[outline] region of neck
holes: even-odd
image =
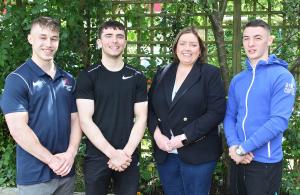
[[[102,57],[101,61],[102,63],[108,70],[113,71],[117,71],[121,70],[124,66],[124,63],[122,59],[122,56],[115,58],[110,58],[103,56]]]
[[[249,59],[251,64],[252,68],[255,68],[259,62],[259,61],[263,60],[264,61],[268,61],[269,55],[266,55],[258,59]]]
[[[185,64],[179,63],[178,68],[183,69],[191,69],[193,66],[193,64]]]
[[[47,61],[39,60],[41,59],[34,57],[36,56],[32,56],[32,60],[45,72],[47,73],[52,72],[54,71],[55,73],[55,65],[53,60]]]

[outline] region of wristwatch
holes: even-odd
[[[240,144],[236,150],[236,154],[240,156],[244,156],[246,154],[242,147],[241,146]]]

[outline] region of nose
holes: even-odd
[[[49,47],[50,47],[52,43],[50,38],[47,38],[45,41],[45,45]]]
[[[112,36],[112,42],[115,43],[117,42],[117,37],[116,36]]]
[[[250,46],[253,46],[254,44],[254,39],[250,38],[248,42],[249,47]]]

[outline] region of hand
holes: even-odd
[[[64,162],[61,167],[57,170],[54,172],[58,175],[62,176],[66,176],[71,170],[74,163],[74,159],[76,155],[72,153],[67,151],[68,152],[66,152],[55,154],[55,156],[59,158],[64,160]]]
[[[65,162],[65,160],[61,158],[57,157],[59,156],[52,155],[48,163],[48,165],[53,171],[54,172],[56,173],[63,165]]]
[[[168,152],[172,151],[171,143],[168,137],[167,137],[161,133],[159,129],[156,129],[154,133],[154,139],[158,147],[162,150]]]
[[[244,159],[239,163],[244,164],[248,164],[252,161],[254,157],[253,153],[249,152],[251,153],[247,153],[244,157]]]
[[[182,141],[184,138],[183,139],[184,134],[180,134],[182,135],[178,135],[176,136],[171,138],[170,143],[170,147],[171,145],[172,149],[175,149],[180,148],[184,146],[182,143]]]
[[[111,157],[107,164],[109,168],[114,170],[117,171],[121,172],[123,171],[130,165],[131,161],[132,161],[131,156],[127,155],[123,150],[116,150],[116,151]]]
[[[230,156],[232,160],[234,160],[236,164],[248,164],[253,160],[254,156],[251,152],[246,154],[247,155],[241,156],[237,154],[236,153],[236,149],[239,147],[236,145],[234,145],[229,148],[229,156]]]
[[[244,157],[242,156],[237,155],[236,152],[236,151],[238,147],[238,145],[234,145],[230,147],[229,150],[229,156],[230,156],[232,160],[234,160],[236,164],[238,164],[242,161]]]

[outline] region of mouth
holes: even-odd
[[[255,49],[251,49],[249,50],[248,51],[249,54],[253,54],[257,51]]]
[[[47,55],[51,55],[53,52],[53,50],[51,49],[42,49],[42,51],[44,51]]]
[[[183,56],[191,56],[193,54],[187,53],[182,53]]]
[[[109,48],[113,50],[119,50],[120,48],[120,46],[110,46]]]

